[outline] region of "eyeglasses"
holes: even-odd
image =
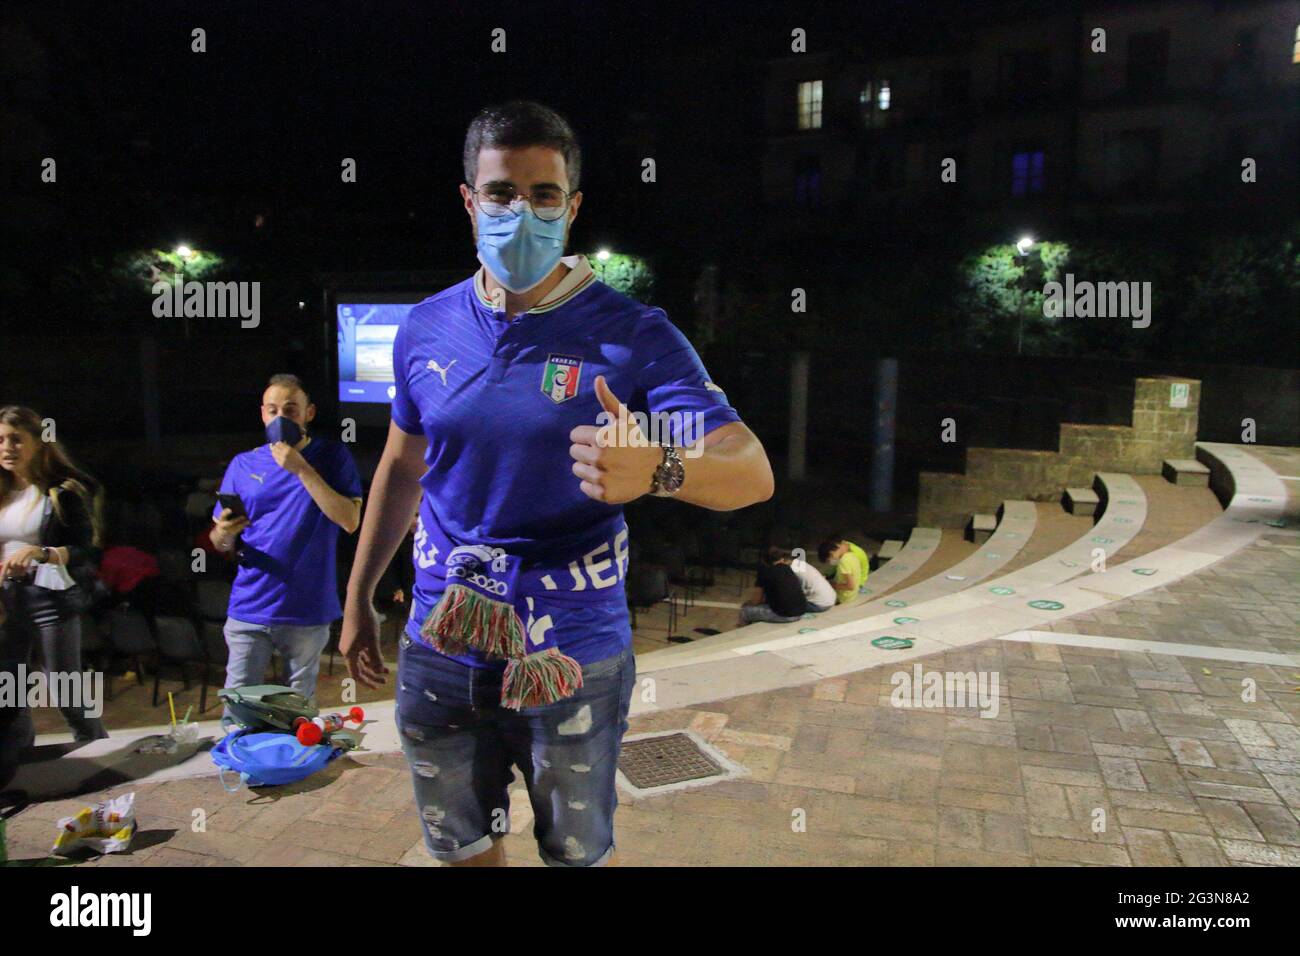
[[[499,218],[511,214],[516,203],[527,200],[533,213],[542,220],[551,221],[559,219],[566,213],[572,194],[556,186],[538,186],[528,193],[518,193],[512,185],[491,185],[481,190],[465,184],[474,196],[477,207],[490,217]]]

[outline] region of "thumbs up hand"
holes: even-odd
[[[603,375],[595,378],[595,391],[609,422],[603,426],[577,426],[570,433],[571,444],[570,455],[575,460],[571,470],[580,480],[580,488],[588,497],[610,504],[623,504],[649,492],[653,473],[663,460],[663,453],[660,448],[650,445],[635,419],[609,388]]]

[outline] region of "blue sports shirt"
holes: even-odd
[[[596,280],[585,256],[563,258],[571,271],[543,302],[509,322],[487,296],[482,272],[413,306],[396,334],[393,353],[395,388],[391,419],[402,431],[427,438],[426,471],[414,548],[415,580],[408,636],[428,646],[419,630],[444,590],[442,559],[452,545],[485,544],[524,558],[525,568],[544,573],[545,590],[529,596],[520,611],[526,629],[545,628],[564,652],[583,665],[617,654],[632,643],[624,589],[629,537],[622,508],[586,497],[572,468],[570,432],[575,426],[604,424],[593,380],[603,374],[611,390],[633,412],[664,413],[647,422],[650,441],[693,445],[707,433],[740,417],[711,381],[695,350],[662,310],[637,303]],[[473,650],[452,658],[476,668],[492,663]]]
[[[326,625],[342,616],[337,587],[336,551],[340,528],[322,512],[298,477],[277,465],[267,443],[234,457],[227,469],[219,491],[239,495],[251,522],[240,535],[238,572],[232,589],[228,614],[237,620],[264,625]],[[336,492],[353,499],[362,497],[362,481],[349,451],[340,443],[314,436],[300,453]],[[219,503],[214,510],[214,519],[223,509]]]

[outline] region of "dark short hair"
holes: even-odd
[[[485,108],[478,113],[470,123],[465,140],[463,155],[465,182],[472,188],[476,183],[479,152],[485,148],[514,149],[532,146],[545,146],[559,151],[564,158],[570,193],[578,190],[581,170],[581,151],[576,135],[567,120],[555,111],[537,102],[526,100],[513,100],[506,103]]]
[[[762,557],[764,564],[773,565],[779,562],[790,558],[790,554],[786,549],[773,545],[767,548]]]
[[[831,553],[839,544],[841,539],[837,538],[831,538],[823,541],[819,546],[818,553],[820,561],[825,562],[829,561]]]
[[[296,375],[289,373],[278,373],[271,376],[265,387],[267,389],[278,386],[287,388],[291,390],[301,390],[310,404],[311,399],[301,379]]]

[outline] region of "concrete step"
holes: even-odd
[[[997,516],[992,514],[973,514],[967,528],[967,538],[978,545],[986,543],[997,528]]]
[[[1080,487],[1066,488],[1063,496],[1062,503],[1066,511],[1072,514],[1083,516],[1095,516],[1100,504],[1099,496],[1090,488]]]
[[[1162,475],[1168,481],[1178,486],[1208,487],[1210,474],[1209,468],[1197,460],[1191,459],[1165,459],[1162,463]]]
[[[904,542],[896,539],[890,539],[883,542],[876,555],[878,564],[882,564],[897,556],[904,546]]]

